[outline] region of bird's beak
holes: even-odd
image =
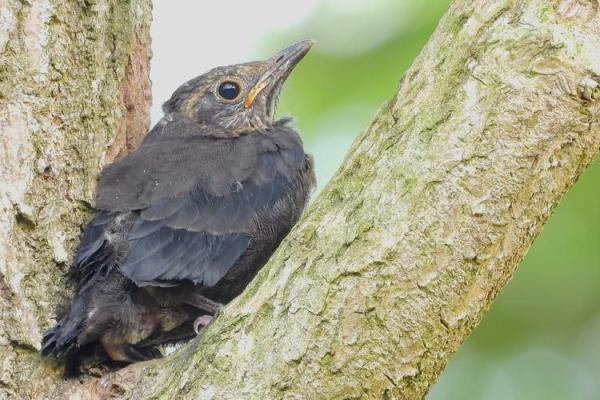
[[[274,87],[276,83],[285,81],[295,67],[304,57],[309,51],[315,43],[313,40],[306,40],[297,43],[283,50],[267,61],[268,66],[266,72],[260,77],[255,85],[248,94],[244,104],[245,109],[250,108],[259,94],[266,88],[270,86]]]

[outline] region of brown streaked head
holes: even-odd
[[[315,42],[306,39],[285,49],[266,61],[254,62],[216,68],[180,86],[163,106],[164,113],[168,116],[175,114],[201,126],[207,134],[221,137],[236,136],[253,131],[268,131],[272,125],[278,99],[283,85],[293,70],[309,51]]]

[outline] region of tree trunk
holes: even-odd
[[[0,0],[0,398],[45,398],[44,393],[62,379],[60,369],[41,361],[38,353],[42,332],[52,324],[56,303],[70,294],[65,292],[68,282],[65,277],[79,236],[82,223],[88,219],[98,172],[102,165],[137,145],[148,127],[150,98],[149,64],[150,52],[149,27],[151,16],[151,0]]]
[[[37,105],[39,82],[3,68],[18,96],[10,95],[8,128],[19,133],[29,117],[36,128],[12,137],[6,146],[12,157],[25,157],[25,163],[3,165],[2,178],[11,184],[6,203],[3,197],[9,235],[0,240],[10,257],[3,267],[3,302],[10,311],[3,319],[5,352],[0,389],[36,398],[93,397],[205,399],[421,399],[511,276],[563,194],[576,180],[600,149],[600,21],[598,0],[455,0],[428,45],[402,80],[396,97],[384,106],[354,146],[341,169],[248,289],[229,305],[201,337],[166,359],[134,365],[98,379],[61,382],[56,366],[38,359],[39,330],[49,324],[50,305],[62,292],[58,284],[67,267],[78,224],[86,216],[81,203],[89,201],[105,139],[117,128],[119,118],[110,113],[119,107],[119,70],[111,73],[115,81],[93,107],[74,101],[86,81],[93,88],[94,77],[69,70],[58,74],[59,90],[45,94],[53,103]],[[89,43],[61,43],[57,49],[71,55],[55,62],[89,56]],[[23,53],[8,66],[46,52],[45,47],[23,45]],[[65,29],[62,17],[44,24],[51,29]],[[86,60],[94,72],[100,59]],[[55,97],[71,93],[62,105]],[[16,18],[25,19],[27,13],[14,11]]]

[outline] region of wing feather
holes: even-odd
[[[128,157],[106,168],[101,177],[97,205],[100,211],[86,229],[76,260],[78,266],[91,265],[105,257],[110,235],[117,225],[115,221],[125,215],[129,221],[121,235],[126,242],[124,254],[118,258],[118,264],[123,274],[140,286],[151,285],[164,286],[189,281],[207,286],[214,286],[239,259],[249,246],[251,227],[260,211],[274,206],[290,188],[292,179],[304,163],[306,157],[297,134],[291,131],[268,138],[260,135],[241,137],[234,141],[211,141],[195,138],[191,140],[163,138],[155,136]],[[168,143],[169,153],[163,150]]]

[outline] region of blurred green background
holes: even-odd
[[[211,26],[186,23],[186,18],[197,18],[196,14],[181,3],[179,9],[160,1],[155,5],[153,78],[156,103],[153,109],[153,120],[160,118],[159,105],[178,84],[212,66],[264,57],[296,40],[307,38],[317,39],[318,44],[288,82],[279,109],[279,115],[294,114],[310,152],[315,155],[320,189],[328,181],[342,161],[353,140],[367,125],[379,106],[394,95],[400,77],[423,47],[450,2],[446,0],[419,2],[407,0],[311,0],[301,4],[269,0],[254,0],[249,8],[237,13],[230,11],[246,3],[228,1],[212,6],[199,2],[206,20],[211,20],[217,28],[226,20],[229,37],[221,31],[217,45],[197,29],[211,29]],[[600,252],[600,162],[595,162],[560,205],[507,288],[499,297],[484,321],[454,358],[428,397],[432,400],[449,399],[546,399],[600,399]],[[201,57],[178,48],[170,36],[198,37],[196,47],[202,50]]]

